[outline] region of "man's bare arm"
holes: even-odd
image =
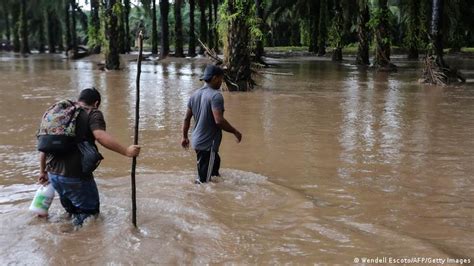
[[[212,109],[214,119],[217,125],[223,130],[230,133],[234,134],[237,140],[237,142],[240,142],[242,138],[242,134],[235,128],[225,119],[223,115],[223,111],[214,109]]]
[[[95,130],[94,129],[93,134],[96,140],[103,146],[108,149],[128,157],[134,157],[139,155],[140,151],[140,146],[136,145],[131,145],[128,147],[124,147],[109,134],[106,131],[102,130]]]

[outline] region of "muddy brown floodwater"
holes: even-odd
[[[36,219],[27,210],[37,186],[35,182],[38,169],[35,134],[41,115],[49,105],[62,98],[75,98],[81,89],[94,85],[102,92],[103,102],[101,108],[106,118],[108,129],[121,143],[132,143],[134,115],[136,64],[132,62],[119,72],[102,72],[90,61],[66,61],[54,56],[33,56],[21,58],[8,54],[0,54],[0,220],[0,261],[4,264],[139,264],[168,263],[191,264],[216,263],[259,264],[292,262],[298,264],[331,263],[348,264],[359,258],[437,258],[472,259],[474,232],[474,84],[474,61],[465,59],[450,60],[468,76],[468,83],[461,86],[436,87],[417,84],[420,71],[420,63],[394,59],[400,70],[396,74],[376,73],[356,68],[348,61],[342,64],[314,58],[299,58],[271,60],[279,67],[271,70],[295,75],[263,75],[256,78],[261,87],[250,93],[224,93],[226,116],[244,135],[242,144],[237,144],[231,135],[225,135],[221,149],[223,176],[218,182],[199,186],[192,183],[195,173],[195,153],[180,148],[180,129],[189,95],[199,86],[203,65],[195,61],[143,64],[141,100],[140,143],[144,148],[138,160],[137,179],[138,229],[131,227],[130,177],[130,160],[101,149],[106,158],[96,173],[102,203],[100,218],[88,223],[79,231],[71,232],[57,197],[53,202],[48,220]]]

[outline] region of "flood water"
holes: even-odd
[[[102,107],[107,123],[107,130],[122,143],[131,144],[133,140],[136,64],[132,62],[119,72],[102,72],[90,61],[67,61],[55,56],[16,57],[11,54],[0,54],[0,250],[0,264],[152,264],[178,263],[183,264],[225,263],[251,264],[286,263],[306,264],[325,263],[352,264],[356,259],[381,257],[406,258],[418,257],[468,259],[474,258],[474,185],[474,60],[450,60],[468,76],[468,83],[461,86],[437,87],[417,84],[421,69],[419,63],[395,60],[400,70],[396,73],[377,73],[356,68],[350,61],[338,64],[325,60],[302,58],[272,60],[279,67],[269,70],[293,75],[260,75],[257,79],[260,87],[249,93],[223,92],[227,119],[243,133],[243,141],[238,145],[230,134],[225,134],[221,148],[222,176],[216,183],[197,185],[192,184],[195,174],[195,154],[180,147],[181,126],[188,98],[201,84],[198,79],[204,68],[198,61],[146,63],[142,67],[140,122],[140,143],[143,147],[138,161],[137,180],[138,230],[131,225],[130,160],[100,148],[105,158],[96,174],[101,200],[101,215],[77,231],[72,231],[57,197],[53,202],[48,219],[37,219],[27,211],[37,186],[38,166],[35,134],[43,111],[57,100],[76,97],[81,89],[94,86],[102,92]]]

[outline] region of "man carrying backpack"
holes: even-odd
[[[81,226],[85,219],[90,216],[99,214],[100,204],[98,190],[92,172],[84,174],[81,159],[81,153],[78,147],[73,147],[67,152],[57,154],[40,152],[40,166],[39,183],[51,182],[60,197],[61,204],[72,217],[74,226]],[[125,147],[118,143],[111,135],[106,132],[106,124],[102,112],[97,109],[100,105],[101,101],[101,94],[94,88],[89,88],[81,91],[77,103],[81,109],[78,114],[76,119],[75,130],[77,137],[88,142],[95,147],[95,140],[108,149],[128,157],[138,156],[140,152],[140,146],[136,145],[132,145]]]

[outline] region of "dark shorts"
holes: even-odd
[[[98,214],[100,206],[99,197],[97,186],[93,178],[82,179],[62,176],[50,173],[48,172],[49,180],[60,197],[61,204],[68,213],[73,214]]]
[[[195,180],[203,183],[211,181],[211,176],[219,176],[220,162],[220,157],[218,153],[213,151],[208,151],[196,150],[197,160],[198,178]]]

